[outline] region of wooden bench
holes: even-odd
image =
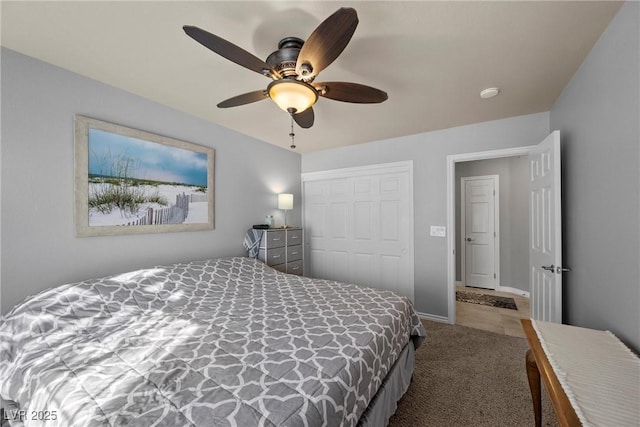
[[[640,426],[640,359],[635,355],[618,339],[609,332],[549,323],[526,319],[522,319],[521,323],[530,347],[526,355],[526,367],[533,403],[536,427],[542,426],[541,411],[541,385],[540,378],[542,377],[560,425],[569,427],[586,425],[605,426]]]

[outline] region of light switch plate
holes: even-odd
[[[440,237],[445,237],[446,235],[446,227],[444,226],[431,226],[430,229],[430,234],[431,236]]]

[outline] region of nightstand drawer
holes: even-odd
[[[302,275],[303,273],[303,261],[301,260],[297,260],[299,261],[289,262],[287,263],[287,267],[286,272],[290,274]]]
[[[281,231],[271,231],[265,232],[264,243],[265,247],[269,249],[273,248],[284,247],[286,243],[285,236],[285,231],[283,230]]]
[[[275,265],[271,267],[275,269],[283,273],[287,273],[287,264],[277,264],[279,265]]]
[[[262,249],[259,252],[259,259],[266,263],[267,265],[272,266],[279,264],[284,264],[286,261],[286,251],[285,247],[281,247],[277,248],[273,248],[266,251]]]
[[[270,229],[260,229],[258,233],[251,230],[245,236],[245,243],[248,239],[254,246],[249,251],[249,256],[254,257],[271,267],[281,272],[303,276],[304,265],[304,243],[303,245],[304,232],[302,228],[294,227],[286,227],[288,228]],[[255,252],[256,237],[260,237],[260,242],[257,254]]]
[[[293,246],[287,246],[287,261],[288,263],[294,261],[301,260],[302,258],[302,245],[297,245]]]
[[[302,244],[302,232],[301,228],[296,230],[287,230],[286,237],[287,241],[287,245],[298,245]]]

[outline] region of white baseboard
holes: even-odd
[[[451,323],[448,317],[444,316],[434,315],[420,312],[416,312],[416,313],[420,318],[437,322],[442,323],[446,323],[450,324]]]
[[[506,286],[497,286],[496,291],[512,293],[515,294],[529,298],[530,297],[530,293],[517,288]]]

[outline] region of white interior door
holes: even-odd
[[[461,179],[463,193],[462,214],[462,247],[464,251],[462,255],[464,285],[469,286],[490,289],[496,289],[498,267],[497,261],[498,257],[497,250],[497,213],[498,209],[496,195],[498,183],[498,175],[489,177],[470,177]]]
[[[412,171],[410,162],[388,164],[303,174],[303,217],[305,232],[307,270],[311,276],[395,291],[410,298],[414,298]]]
[[[530,229],[530,247],[529,254],[530,258],[531,308],[531,315],[534,319],[558,323],[562,323],[562,264],[561,213],[560,136],[559,131],[555,131],[529,153],[530,168],[529,203]]]

